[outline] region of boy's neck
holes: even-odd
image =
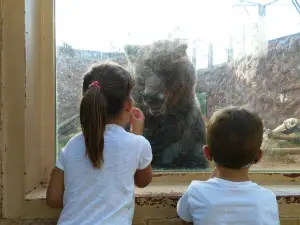
[[[234,169],[230,169],[219,166],[216,166],[218,171],[217,178],[234,182],[238,182],[249,181],[249,176],[248,174],[249,168]]]

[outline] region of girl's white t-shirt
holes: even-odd
[[[135,194],[134,175],[137,169],[141,170],[147,167],[152,161],[152,151],[149,141],[142,136],[135,135],[126,131],[120,126],[112,124],[107,124],[104,135],[104,163],[101,169],[94,169],[86,154],[84,138],[82,132],[72,138],[62,150],[56,163],[56,167],[64,171],[64,181],[65,189],[63,199],[63,209],[59,218],[58,224],[61,225],[118,225],[131,225],[133,217],[135,200]]]

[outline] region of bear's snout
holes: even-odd
[[[143,93],[143,99],[145,106],[147,106],[148,109],[150,114],[155,115],[161,115],[164,111],[164,109],[165,97],[163,93],[156,93],[147,92]]]
[[[153,93],[147,92],[143,94],[143,99],[145,103],[149,105],[154,104],[163,104],[164,102],[164,94],[162,93],[155,94]]]

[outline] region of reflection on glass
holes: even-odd
[[[205,124],[215,110],[232,105],[245,107],[258,112],[264,121],[265,131],[263,145],[264,156],[261,162],[253,166],[253,169],[278,170],[300,168],[300,43],[298,7],[287,0],[271,1],[239,1],[235,0],[221,1],[162,1],[114,0],[110,1],[88,0],[65,0],[56,2],[57,78],[57,151],[59,151],[73,135],[80,131],[78,116],[81,91],[82,76],[92,63],[108,60],[113,60],[127,68],[134,76],[136,83],[133,96],[137,106],[141,108],[146,116],[144,135],[151,143],[154,157],[153,166],[158,169],[207,169],[209,165],[202,153],[202,147],[205,143]],[[111,10],[98,10],[103,8]]]

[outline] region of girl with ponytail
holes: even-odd
[[[80,121],[82,132],[73,137],[61,151],[51,178],[47,193],[47,204],[54,208],[63,208],[58,224],[91,224],[95,225],[116,224],[128,225],[132,223],[134,208],[134,194],[135,186],[142,188],[147,186],[152,181],[152,150],[149,142],[142,136],[144,117],[140,109],[133,107],[133,100],[131,94],[134,85],[134,81],[128,71],[118,64],[111,62],[107,62],[93,67],[83,78],[82,97],[80,108]],[[131,124],[130,132],[126,132],[124,128],[129,120]]]

